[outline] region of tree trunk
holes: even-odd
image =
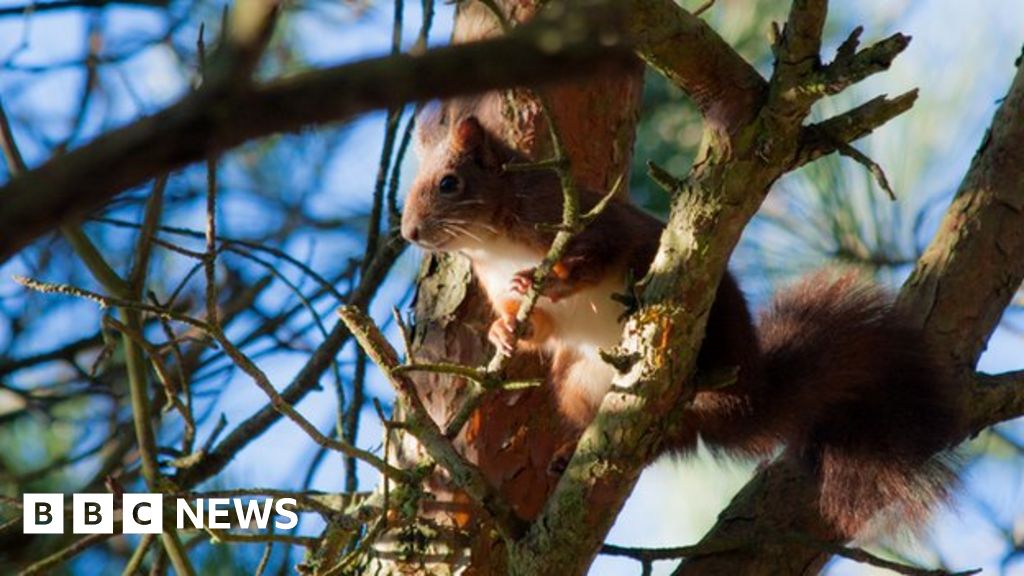
[[[490,393],[456,439],[456,447],[485,474],[521,518],[531,520],[536,517],[559,479],[548,471],[555,451],[576,440],[560,420],[548,385],[520,391]],[[579,185],[606,191],[628,171],[642,90],[643,68],[639,60],[626,74],[602,75],[544,90],[570,159],[573,173]],[[485,365],[492,351],[485,337],[493,317],[481,292],[473,282],[468,262],[457,256],[427,256],[421,270],[415,308],[414,347],[417,359],[455,362],[471,365]],[[496,533],[483,523],[467,497],[448,487],[440,470],[429,481],[430,492],[437,500],[422,507],[427,519],[466,530],[470,555],[460,560],[475,574],[499,574],[505,571],[506,554]],[[551,150],[546,123],[538,95],[531,90],[512,90],[488,99],[490,105],[500,106],[499,114],[489,115],[488,127],[514,148],[537,160],[549,158]],[[415,378],[422,399],[435,421],[444,426],[461,406],[468,389],[465,381],[447,376],[420,375]],[[455,42],[466,42],[501,33],[496,18],[479,2],[460,4],[453,37]],[[510,378],[542,377],[546,372],[545,357],[518,355],[506,372]],[[532,18],[539,2],[535,0],[501,0],[496,3],[518,23]],[[406,463],[419,462],[422,455],[414,440],[407,436],[401,445],[399,458]],[[422,567],[427,573],[454,570],[453,564]],[[406,568],[415,570],[416,560]],[[628,197],[623,187],[620,198]]]

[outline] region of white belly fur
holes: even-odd
[[[553,331],[547,345],[550,352],[556,352],[559,345],[570,348],[580,358],[567,372],[561,385],[573,390],[574,394],[584,396],[595,410],[610,387],[615,370],[602,360],[599,354],[600,349],[609,349],[618,343],[623,331],[618,319],[624,311],[623,305],[611,299],[612,294],[624,291],[622,279],[613,274],[601,283],[587,288],[557,302],[541,297],[536,306],[550,317]],[[539,266],[542,256],[525,247],[501,239],[491,239],[485,249],[468,247],[462,250],[472,260],[477,278],[492,302],[499,302],[513,295],[509,289],[512,279],[517,272]]]

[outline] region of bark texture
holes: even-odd
[[[468,460],[478,465],[518,515],[527,520],[536,518],[559,479],[548,471],[555,452],[576,439],[560,422],[549,385],[525,390],[490,394],[454,442]],[[594,189],[607,190],[628,170],[641,95],[643,67],[637,59],[618,73],[596,75],[542,90],[564,141],[577,183]],[[418,360],[452,361],[470,365],[485,365],[490,353],[485,334],[493,318],[480,290],[474,285],[468,263],[459,257],[429,256],[422,267],[415,309],[416,326],[414,343]],[[485,116],[489,126],[511,146],[537,160],[549,158],[552,152],[546,121],[537,92],[519,89],[492,95],[487,105],[497,106],[497,113]],[[471,573],[496,574],[505,573],[507,553],[497,534],[481,521],[481,515],[463,494],[451,490],[441,475],[430,484],[437,502],[427,506],[428,515],[471,530]],[[415,376],[423,402],[434,419],[442,424],[452,419],[468,393],[467,382],[447,376]],[[459,5],[453,41],[467,42],[500,34],[501,28],[493,14],[480,3],[470,2]],[[541,377],[546,373],[546,358],[518,355],[506,373],[511,379]],[[531,19],[542,1],[502,0],[495,4],[518,24]],[[413,462],[422,455],[416,442],[404,442],[402,459]]]

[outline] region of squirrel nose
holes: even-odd
[[[420,230],[418,225],[413,223],[404,223],[401,229],[402,236],[407,240],[411,242],[417,242],[419,238],[420,234]]]

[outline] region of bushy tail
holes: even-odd
[[[959,437],[963,422],[961,399],[949,366],[931,353],[923,334],[896,308],[885,291],[851,274],[838,275],[821,272],[780,293],[760,319],[759,336],[763,362],[762,384],[749,392],[750,409],[786,444],[787,457],[796,457],[813,468],[820,480],[822,512],[842,534],[852,536],[861,531],[870,519],[880,516],[920,527],[932,505],[944,498],[955,478],[954,463],[948,449]]]

